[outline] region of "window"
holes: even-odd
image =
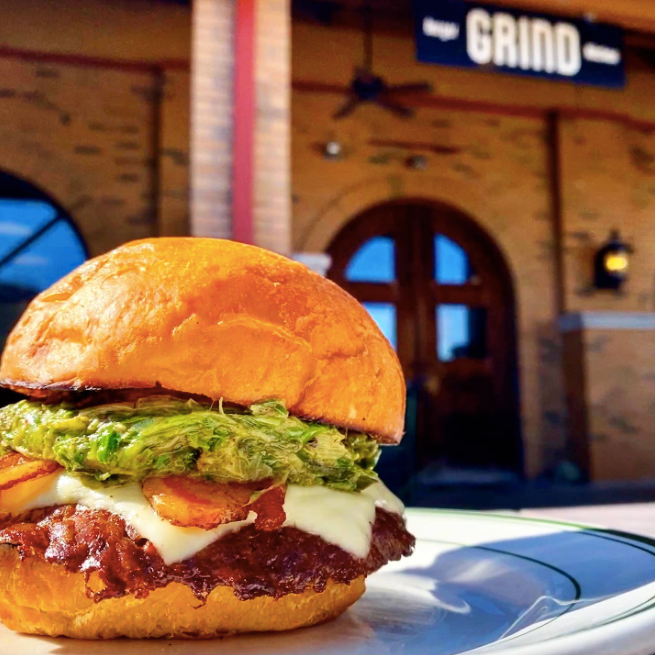
[[[482,308],[472,308],[465,305],[444,304],[438,306],[436,310],[437,336],[437,354],[440,361],[445,362],[452,361],[459,358],[469,358],[478,359],[486,357],[486,310]]]
[[[449,238],[442,234],[436,234],[434,237],[435,267],[434,275],[435,279],[439,284],[452,285],[462,285],[468,283],[473,275],[473,271],[466,253],[459,245]]]
[[[54,207],[43,202],[8,200],[0,199],[0,284],[19,288],[32,290],[36,293],[47,288],[80,264],[86,259],[85,249],[76,232],[66,219],[57,219],[57,213]],[[44,231],[33,240],[29,242],[40,230]]]
[[[367,310],[387,339],[395,349],[397,345],[396,314],[396,307],[390,303],[364,302],[363,305]]]
[[[14,199],[0,198],[0,259],[6,257],[10,252],[44,225],[55,217],[57,212],[53,206],[45,202]]]
[[[362,245],[349,262],[345,272],[346,280],[354,282],[379,282],[386,283],[394,281],[396,276],[395,267],[395,243],[390,237],[382,236],[377,236],[368,240]]]
[[[72,222],[59,207],[33,186],[17,178],[0,172],[0,349],[14,324],[27,305],[29,300],[85,261],[87,254],[85,246]]]

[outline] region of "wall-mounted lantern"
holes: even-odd
[[[598,289],[606,289],[619,291],[622,287],[627,278],[629,269],[629,255],[633,252],[633,248],[622,240],[618,230],[612,230],[608,240],[600,247],[595,256],[595,271],[594,286]]]

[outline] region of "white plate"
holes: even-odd
[[[161,640],[141,641],[86,642],[19,636],[0,626],[0,653],[16,655],[69,654],[101,655],[120,654],[227,655],[290,655],[318,654],[363,655],[401,654],[410,655],[452,655],[468,652],[514,655],[564,655],[586,653],[597,655],[650,655],[655,652],[655,541],[648,538],[559,522],[473,512],[409,510],[409,529],[419,538],[414,556],[401,562],[391,564],[369,579],[367,593],[351,610],[332,623],[288,633],[247,636],[199,642]]]

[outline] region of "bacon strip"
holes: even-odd
[[[283,507],[286,487],[282,486],[267,488],[271,481],[263,481],[245,484],[229,483],[218,483],[182,476],[169,476],[160,478],[147,478],[143,484],[143,492],[158,515],[179,527],[196,527],[208,530],[223,524],[246,519],[251,510],[257,514],[256,527],[262,530],[273,530],[282,526],[286,519]],[[265,489],[253,502],[252,497],[261,488]]]
[[[22,482],[48,475],[62,468],[60,465],[53,461],[32,459],[15,452],[12,452],[0,457],[0,491],[5,491]]]
[[[246,519],[249,512],[248,506],[253,490],[246,485],[232,484],[222,484],[181,476],[169,476],[160,478],[147,478],[143,484],[143,491],[155,511],[163,518],[175,525],[183,527],[196,527],[209,530],[222,524]]]
[[[13,452],[0,457],[0,511],[12,513],[17,511],[33,498],[46,490],[51,483],[53,478],[62,468],[57,463],[52,461],[31,459],[18,453]]]
[[[286,520],[286,515],[283,508],[285,498],[286,490],[285,486],[277,486],[263,492],[251,506],[252,510],[258,514],[254,524],[257,529],[267,531],[275,530],[281,528]]]

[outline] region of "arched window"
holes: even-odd
[[[84,242],[71,219],[58,204],[37,188],[25,181],[0,171],[0,348],[2,347],[11,328],[32,298],[82,263],[89,256]]]

